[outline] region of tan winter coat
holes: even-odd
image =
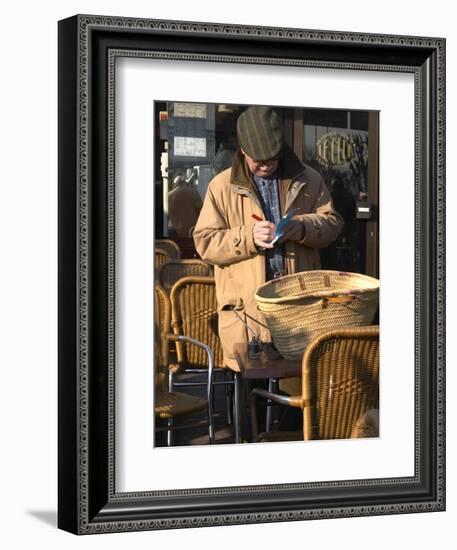
[[[232,306],[265,343],[271,341],[269,330],[262,326],[266,324],[265,318],[258,310],[254,295],[259,285],[265,282],[266,272],[265,253],[257,248],[253,239],[254,214],[264,219],[264,215],[253,178],[240,151],[231,168],[220,173],[211,181],[193,235],[196,248],[202,259],[214,265],[219,318],[219,335],[223,346],[225,363],[233,370],[239,370],[233,355],[233,344],[245,342],[252,338],[237,318]],[[313,169],[302,164],[288,147],[284,152],[280,162],[281,180],[279,184],[281,209],[282,216],[292,209],[299,208],[298,213],[305,227],[305,235],[301,242],[285,241],[285,266],[287,274],[321,268],[318,248],[325,247],[337,238],[344,221],[334,209],[329,192],[321,176]],[[258,319],[261,325],[249,318]]]

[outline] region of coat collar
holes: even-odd
[[[252,193],[258,196],[257,188],[253,181],[252,175],[240,150],[237,151],[233,162],[230,177],[230,183],[237,186],[245,188]],[[306,170],[305,166],[301,163],[296,155],[289,146],[285,145],[280,160],[280,172],[282,184],[288,186],[291,180]]]

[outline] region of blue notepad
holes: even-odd
[[[284,234],[284,231],[287,225],[291,220],[291,219],[295,213],[300,209],[297,208],[290,211],[282,217],[280,221],[276,227],[275,236],[273,240],[270,242],[274,245]]]

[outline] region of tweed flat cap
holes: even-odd
[[[281,121],[278,115],[272,108],[263,106],[252,106],[247,109],[238,117],[237,126],[237,134],[240,147],[246,153],[255,160],[269,160],[275,158],[281,151],[283,147],[284,141],[283,129]]]

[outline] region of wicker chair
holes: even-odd
[[[294,396],[279,395],[257,388],[251,392],[251,422],[253,439],[264,441],[299,439],[343,439],[353,437],[359,420],[369,411],[379,409],[379,325],[366,327],[344,328],[322,332],[312,340],[305,350],[302,360],[302,394]],[[273,402],[298,408],[303,410],[303,432],[297,434],[289,432],[269,432],[258,437],[256,402],[257,395]]]
[[[212,276],[212,270],[211,266],[202,260],[194,259],[178,259],[176,260],[169,260],[160,265],[157,271],[157,282],[169,293],[176,282],[181,278],[188,276]]]
[[[174,241],[170,239],[155,239],[155,246],[165,251],[168,256],[172,259],[181,259],[181,250],[178,244]]]
[[[159,418],[169,420],[179,418],[180,416],[189,415],[207,408],[208,403],[206,399],[179,392],[159,392],[156,394],[155,409],[155,413]],[[183,426],[174,424],[172,428],[189,428],[188,424]],[[162,429],[156,427],[157,432]],[[169,425],[165,429],[170,430]]]
[[[157,273],[158,268],[165,262],[170,260],[171,259],[167,252],[163,249],[156,247],[155,250],[155,272]]]
[[[169,348],[169,341],[167,336],[171,331],[171,305],[169,295],[161,285],[157,283],[155,284],[154,305],[154,312],[156,332],[155,339],[157,350],[155,368],[155,372],[156,388],[160,391],[168,391],[168,380]]]
[[[240,439],[239,428],[240,422],[236,380],[230,370],[224,367],[222,347],[218,334],[218,324],[217,304],[214,278],[207,276],[190,276],[179,279],[172,288],[170,296],[172,311],[172,331],[177,336],[186,336],[204,343],[211,349],[214,363],[214,372],[208,372],[208,364],[207,357],[202,350],[180,341],[176,342],[177,364],[169,369],[169,383],[168,390],[172,391],[176,388],[191,386],[207,386],[207,390],[210,401],[210,417],[212,417],[212,407],[213,387],[221,385],[227,389],[235,387],[235,439],[238,443]],[[191,373],[196,375],[195,380],[189,381],[184,380],[179,376],[184,373]],[[230,421],[230,413],[231,403],[230,396],[226,393],[227,405],[227,413]],[[204,380],[199,380],[203,374]]]
[[[169,346],[171,342],[179,342],[199,348],[206,356],[209,374],[211,375],[213,362],[212,353],[209,347],[203,343],[185,336],[177,336],[169,333],[170,328],[171,308],[169,297],[163,288],[156,284],[155,289],[155,391],[155,414],[158,418],[167,420],[167,426],[162,428],[156,425],[156,432],[167,430],[168,434],[167,441],[168,446],[172,445],[172,430],[191,427],[189,425],[175,424],[174,419],[185,415],[189,415],[204,409],[208,411],[208,425],[210,444],[214,439],[214,430],[212,422],[212,411],[209,405],[209,400],[180,392],[168,391]]]

